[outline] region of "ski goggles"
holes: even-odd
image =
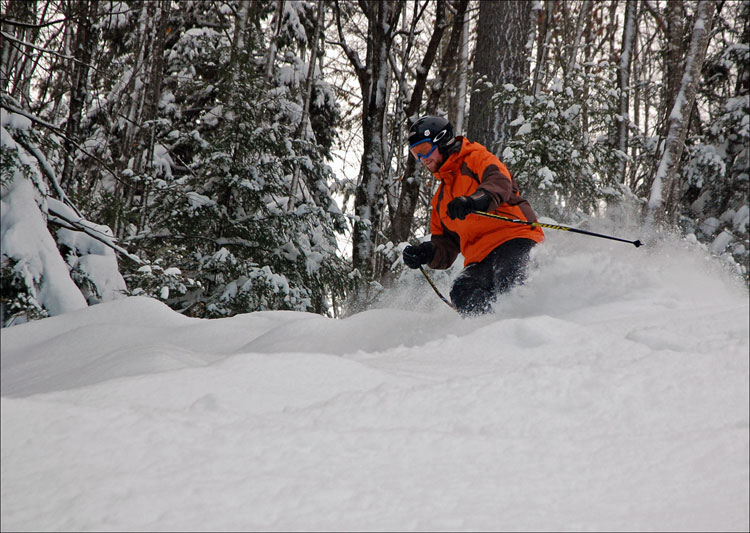
[[[426,138],[409,146],[409,149],[414,158],[418,161],[422,159],[428,158],[437,147],[437,143],[446,135],[447,131],[443,130],[436,135],[434,139]]]
[[[412,155],[417,161],[428,158],[437,147],[430,139],[424,139],[409,146],[409,150]]]

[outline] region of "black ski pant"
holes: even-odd
[[[492,306],[496,299],[498,294],[508,291],[515,285],[523,283],[528,265],[530,252],[536,242],[529,239],[518,238],[506,242],[497,247],[482,261],[468,265],[455,280],[450,293],[450,297],[460,314],[467,316],[489,313],[493,311]]]

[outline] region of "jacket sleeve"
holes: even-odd
[[[492,158],[481,171],[480,178],[480,184],[476,191],[484,191],[489,194],[491,200],[487,210],[489,212],[495,211],[500,205],[505,204],[512,206],[516,206],[520,209],[523,216],[527,221],[533,222],[537,221],[537,217],[531,206],[527,200],[521,196],[517,186],[511,178],[510,173],[505,165],[492,156]]]
[[[485,192],[489,195],[491,200],[488,209],[489,212],[494,211],[499,205],[510,202],[514,195],[514,187],[507,167],[499,161],[485,160],[482,166],[477,173],[480,179],[480,184],[477,189]]]
[[[431,219],[431,239],[435,252],[432,260],[428,266],[433,269],[447,269],[453,264],[459,253],[460,249],[460,238],[456,233],[449,230],[442,224],[434,208],[433,209]]]

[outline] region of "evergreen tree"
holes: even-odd
[[[313,79],[307,114],[303,112],[304,75],[309,64],[293,53],[307,37],[308,17],[315,13],[302,3],[276,13],[282,17],[274,45],[270,45],[258,30],[264,11],[249,12],[241,40],[227,38],[233,32],[219,32],[207,27],[184,30],[168,53],[169,87],[174,87],[175,101],[186,102],[182,109],[174,107],[169,153],[187,165],[176,175],[170,164],[156,181],[145,223],[128,239],[151,256],[162,258],[162,266],[128,274],[129,282],[164,298],[173,306],[196,316],[219,316],[264,309],[286,309],[334,313],[331,303],[342,300],[347,286],[348,265],[339,257],[335,235],[346,226],[328,187],[335,179],[326,163],[337,113],[332,91],[320,79]],[[274,57],[259,53],[277,46]],[[313,65],[317,58],[308,54]]]
[[[55,170],[39,148],[42,137],[33,125],[40,120],[19,109],[19,103],[5,95],[2,99],[2,140],[0,144],[0,284],[0,323],[2,327],[67,312],[97,303],[123,297],[126,287],[119,271],[114,249],[124,254],[134,261],[140,261],[118,246],[109,228],[83,218],[63,190]]]
[[[617,180],[617,166],[620,159],[609,143],[607,134],[616,120],[618,101],[617,91],[608,90],[608,82],[614,70],[614,65],[602,65],[602,70],[588,74],[569,78],[566,85],[560,79],[554,80],[549,89],[533,95],[529,84],[519,87],[507,84],[495,92],[494,101],[518,105],[518,115],[511,125],[515,135],[507,142],[501,158],[512,172],[524,195],[532,199],[536,214],[565,220],[577,214],[590,215],[596,212],[602,200],[613,201],[622,197],[624,192]],[[584,83],[592,93],[583,106],[576,94],[582,94]],[[590,127],[584,127],[584,106]]]
[[[53,204],[48,189],[90,220],[101,221],[114,229],[87,223],[104,231],[108,246],[128,255],[115,238],[133,252],[121,267],[131,294],[148,294],[194,316],[222,316],[262,309],[291,309],[335,314],[349,286],[349,267],[337,249],[337,235],[345,229],[345,221],[329,189],[337,182],[326,162],[335,138],[338,111],[334,95],[316,65],[324,51],[319,44],[323,29],[318,4],[310,2],[225,2],[187,0],[178,6],[168,1],[127,4],[88,2],[72,14],[99,8],[95,23],[71,16],[69,26],[87,31],[81,50],[94,67],[88,70],[86,94],[66,76],[50,77],[40,92],[49,99],[37,104],[44,129],[35,141],[49,174],[70,176],[64,183],[54,178],[55,186],[39,187],[38,205],[48,223],[58,223],[65,211],[62,201]],[[70,281],[77,284],[84,303],[106,299],[83,267],[87,251],[78,249],[74,238],[57,231],[56,252],[67,259]],[[18,295],[39,290],[3,250],[3,286],[16,286]],[[3,150],[4,168],[31,173],[20,151]],[[18,86],[23,95],[39,76],[27,75]],[[273,35],[265,29],[268,17],[275,14]],[[42,315],[46,309],[27,298],[27,310],[36,305]],[[46,203],[55,206],[54,216],[47,217]],[[3,219],[3,232],[12,230],[7,217]],[[74,95],[78,111],[69,107]],[[76,127],[65,128],[73,116]],[[25,132],[11,134],[21,140]],[[3,72],[11,70],[9,58]],[[3,198],[11,191],[4,185]]]

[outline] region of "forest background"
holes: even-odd
[[[637,223],[647,240],[675,230],[699,242],[748,279],[748,184],[750,85],[750,3],[739,1],[580,0],[291,1],[154,0],[149,2],[86,0],[2,0],[0,76],[2,117],[2,257],[2,327],[130,295],[149,294],[185,315],[210,318],[267,309],[286,309],[342,316],[368,307],[404,273],[399,251],[426,234],[434,180],[406,154],[405,138],[411,121],[424,114],[447,116],[459,133],[488,147],[504,161],[539,215],[581,228],[604,218],[615,228]]]

